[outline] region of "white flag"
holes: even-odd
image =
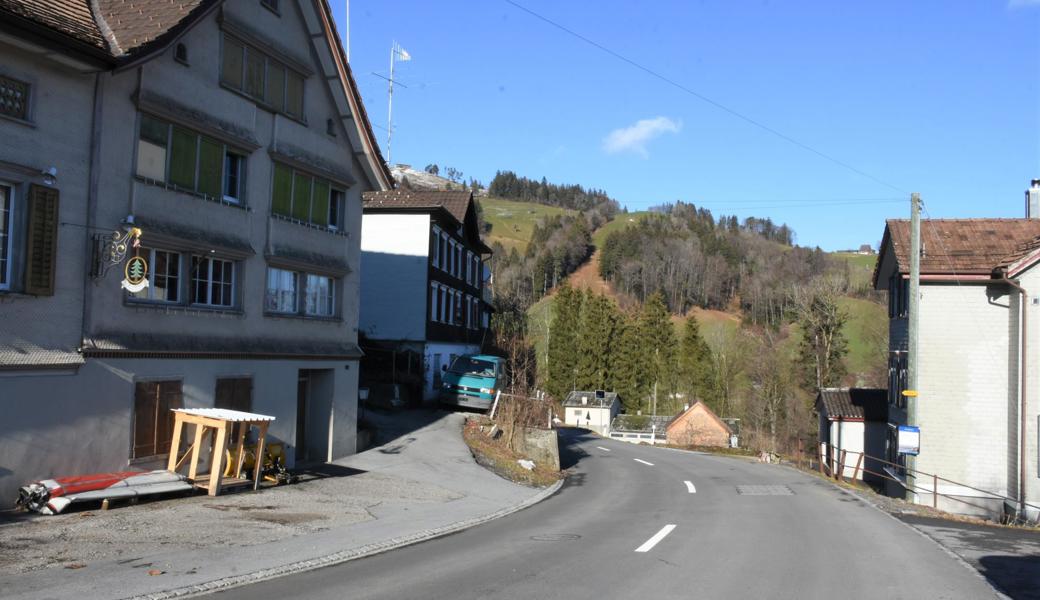
[[[407,51],[402,48],[398,47],[398,57],[400,61],[411,61],[411,56]]]

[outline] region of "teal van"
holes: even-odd
[[[490,355],[477,355],[467,354],[456,357],[452,364],[444,369],[439,397],[442,404],[479,409],[489,409],[497,392],[506,384],[505,362],[503,358]]]

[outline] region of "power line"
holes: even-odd
[[[906,191],[828,154],[818,150],[754,119],[724,105],[694,90],[595,41],[512,0],[502,0],[508,4],[616,58],[688,94],[725,112],[776,136],[798,147],[870,180],[901,193],[907,193]]]
[[[705,200],[695,201],[677,200],[677,202],[699,206],[722,206],[738,208],[775,208],[809,206],[822,206],[868,204],[885,204],[906,202],[904,198],[886,197],[880,198],[817,198],[783,199],[763,198],[747,200],[721,200],[717,201]],[[652,200],[625,202],[625,206],[634,205],[649,205],[658,206],[672,204],[676,201],[664,202]]]

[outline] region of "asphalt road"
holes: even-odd
[[[950,598],[991,598],[997,596],[985,581],[930,540],[899,521],[813,477],[785,468],[739,459],[628,445],[570,431],[563,431],[564,463],[573,463],[573,473],[558,494],[531,508],[461,533],[373,557],[218,593],[218,600],[308,598],[326,599],[603,598]]]

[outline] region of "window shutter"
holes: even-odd
[[[28,294],[47,296],[54,295],[55,269],[57,245],[57,230],[59,214],[59,194],[58,190],[33,184],[30,190],[29,224],[27,240],[25,288]]]

